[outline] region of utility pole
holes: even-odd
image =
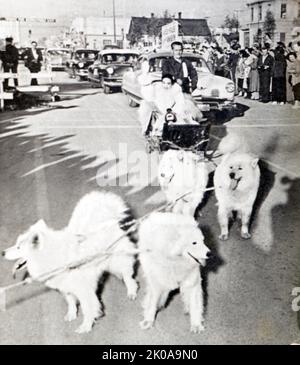
[[[114,38],[114,42],[116,45],[116,26],[115,11],[115,0],[113,0],[113,22]]]

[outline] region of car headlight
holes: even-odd
[[[81,68],[85,67],[84,66],[84,64],[85,63],[81,62],[77,65]]]
[[[114,69],[112,67],[108,67],[107,69],[107,73],[110,75],[112,75],[114,73]]]
[[[228,83],[227,83],[225,87],[226,91],[231,93],[234,92],[235,88],[235,87],[234,83],[230,83],[232,82]]]

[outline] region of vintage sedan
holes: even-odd
[[[198,75],[198,81],[197,88],[193,91],[192,96],[202,111],[231,109],[235,106],[234,99],[235,86],[233,82],[226,78],[212,74],[205,60],[200,55],[193,53],[183,53],[183,57],[189,60],[193,64],[197,71]],[[171,52],[161,52],[149,53],[139,57],[135,70],[128,71],[123,77],[122,90],[128,97],[129,105],[134,106],[138,105],[142,99],[141,92],[141,87],[138,81],[138,77],[141,73],[141,65],[146,59],[149,63],[150,69],[149,71],[153,80],[160,80],[162,75],[162,64],[165,59],[172,56]]]
[[[99,53],[97,59],[88,69],[88,78],[94,86],[97,85],[103,88],[106,94],[110,93],[111,89],[121,88],[122,82],[123,74],[129,70],[132,70],[137,61],[139,54],[138,52],[128,49],[111,49],[109,50],[104,50]]]
[[[88,67],[93,64],[98,55],[99,51],[94,49],[78,49],[73,52],[72,53],[71,58],[70,60],[66,62],[66,70],[69,74],[69,76],[77,79],[78,81],[87,80],[88,74]]]
[[[45,59],[46,65],[50,70],[65,70],[66,65],[69,60],[70,62],[71,56],[71,50],[67,48],[48,48],[46,51],[45,55]]]

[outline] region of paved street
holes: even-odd
[[[204,332],[198,335],[189,333],[189,319],[184,314],[179,295],[174,295],[167,308],[158,313],[154,329],[142,331],[138,324],[142,317],[141,301],[144,295],[144,280],[139,269],[137,277],[141,287],[134,303],[127,298],[124,284],[114,277],[109,277],[105,282],[101,296],[106,315],[97,322],[91,333],[84,335],[74,333],[81,320],[81,313],[75,322],[64,323],[66,305],[62,296],[38,283],[10,291],[7,295],[7,311],[0,313],[0,344],[179,344],[183,345],[220,344],[289,344],[300,339],[300,315],[292,311],[292,289],[300,284],[299,206],[300,202],[300,119],[300,112],[288,106],[263,105],[255,101],[238,98],[239,110],[245,111],[225,122],[221,120],[211,129],[211,148],[227,133],[236,132],[250,141],[251,148],[261,159],[262,180],[252,224],[253,238],[247,242],[240,239],[238,225],[233,223],[228,242],[219,241],[216,200],[213,193],[208,195],[199,221],[208,245],[216,255],[204,272],[204,287],[206,308]],[[23,111],[7,112],[0,114],[0,183],[1,189],[0,212],[0,250],[13,245],[18,235],[39,219],[43,217],[49,226],[59,229],[66,225],[77,202],[83,195],[104,185],[106,189],[121,195],[133,210],[135,216],[139,217],[164,203],[164,198],[157,185],[156,178],[157,155],[146,156],[137,118],[137,108],[130,108],[124,95],[120,92],[106,95],[99,89],[90,88],[88,83],[71,80],[63,73],[57,73],[57,81],[62,87],[62,100],[48,107],[34,108]],[[11,275],[12,263],[1,259],[0,274],[0,285],[5,286],[15,282]],[[21,272],[16,280],[23,279]]]

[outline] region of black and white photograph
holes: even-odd
[[[173,346],[172,359],[197,359],[192,349],[207,345],[300,345],[300,0],[63,0],[0,0],[0,333],[0,345],[96,345],[111,348],[102,358],[135,361],[136,353],[115,353],[112,346]]]

